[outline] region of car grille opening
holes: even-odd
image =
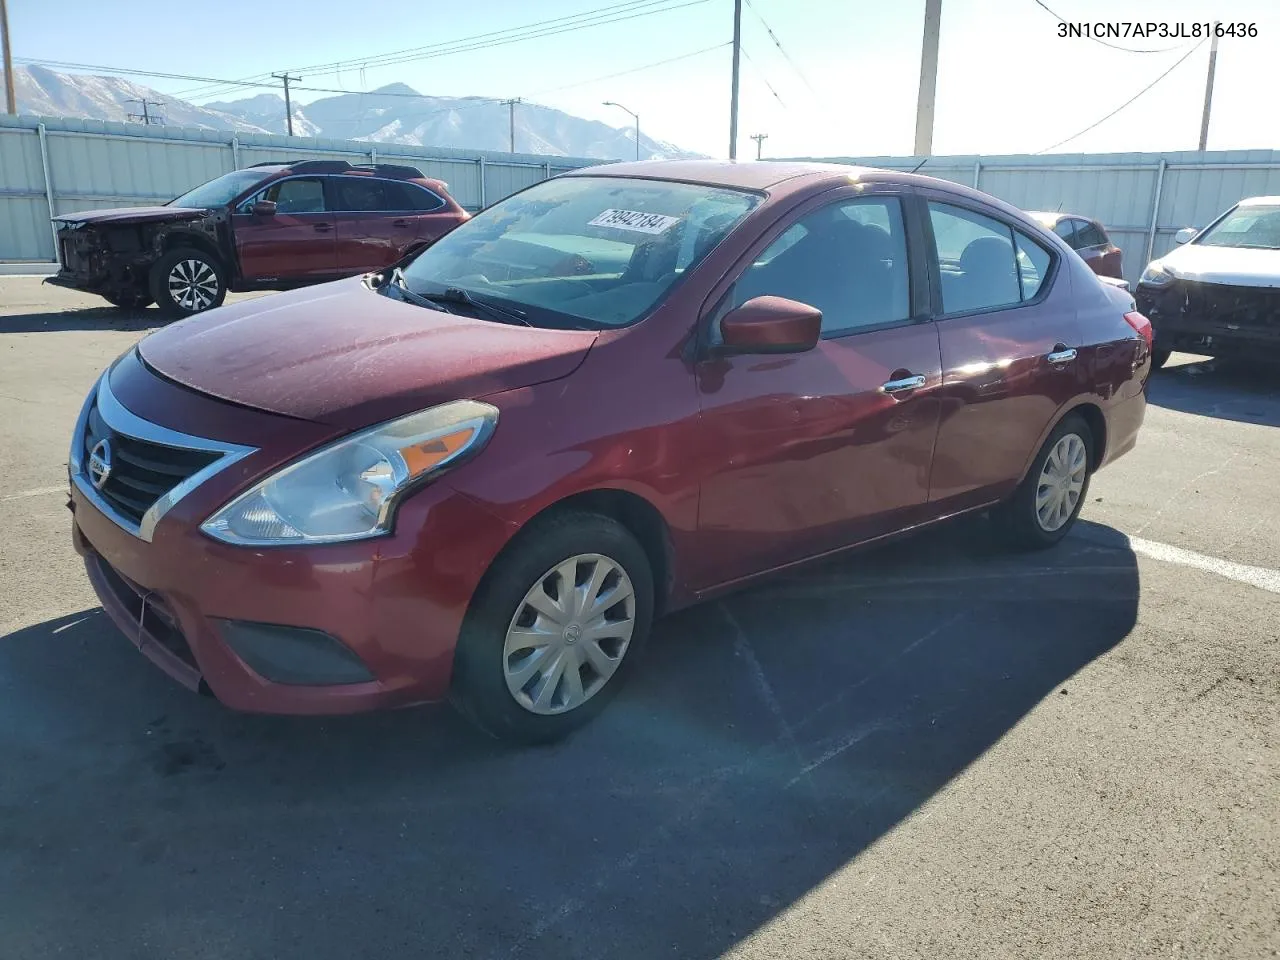
[[[95,560],[106,584],[117,599],[150,636],[163,647],[191,667],[199,669],[194,655],[179,626],[176,617],[161,597],[135,584],[119,573],[101,556],[96,556]]]
[[[108,440],[110,449],[111,465],[106,480],[97,491],[116,513],[138,525],[149,508],[177,486],[221,457],[220,453],[172,447],[126,435],[111,429],[102,418],[95,402],[88,415],[83,443],[83,461],[87,469],[91,454],[101,441]]]

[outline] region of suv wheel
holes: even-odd
[[[153,266],[150,273],[150,291],[163,315],[171,317],[182,317],[219,306],[225,298],[227,290],[224,268],[216,258],[196,248],[178,248],[165,253]]]
[[[1096,465],[1092,461],[1093,437],[1087,423],[1077,415],[1068,415],[1058,425],[1045,442],[1022,483],[1012,497],[997,509],[995,518],[1015,545],[1032,549],[1052,547],[1067,535],[1084,504],[1092,471]]]
[[[514,545],[496,561],[474,598],[460,633],[451,697],[463,714],[495,738],[527,743],[549,742],[564,736],[596,716],[616,693],[633,667],[648,634],[653,612],[652,572],[644,550],[625,527],[606,516],[567,510],[531,525]]]

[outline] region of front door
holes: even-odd
[[[822,338],[814,350],[800,354],[708,357],[696,369],[708,466],[700,495],[700,534],[705,547],[692,573],[703,586],[712,586],[876,536],[918,520],[926,506],[939,407],[935,395],[941,376],[937,327],[926,317],[927,292],[922,281],[913,294],[906,223],[903,196],[890,192],[840,190],[768,233],[711,318],[713,343],[722,313],[756,296],[775,295],[807,303],[822,310]]]
[[[232,228],[243,277],[249,281],[267,283],[275,281],[310,280],[336,275],[334,228],[334,216],[327,208],[321,177],[296,177],[278,181],[238,207],[232,217]],[[257,199],[276,202],[276,213],[270,217],[249,212]]]
[[[1080,390],[1076,352],[1081,343],[1068,271],[1055,269],[1058,256],[1014,225],[962,206],[953,196],[930,195],[926,207],[935,249],[929,251],[938,280],[938,324],[943,368],[942,409],[929,498],[947,511],[994,500],[1011,492],[1058,409]]]

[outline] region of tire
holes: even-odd
[[[116,307],[122,309],[142,309],[154,302],[154,298],[147,293],[140,290],[119,294],[102,294],[103,298]]]
[[[1011,545],[1025,549],[1044,549],[1055,545],[1064,538],[1076,521],[1086,499],[1091,475],[1096,466],[1094,462],[1092,432],[1084,419],[1077,415],[1068,415],[1055,428],[1039,451],[1026,476],[1011,498],[996,511],[994,518]],[[1068,468],[1078,462],[1076,450],[1084,457],[1081,472],[1069,469],[1066,474],[1067,479],[1058,481],[1065,488],[1063,500],[1057,501],[1050,489],[1047,500],[1068,506],[1066,515],[1050,512],[1047,518],[1036,503],[1044,480],[1052,480],[1053,474],[1062,475],[1055,466],[1046,471],[1046,467],[1056,450],[1059,454],[1059,462],[1065,455]],[[1080,484],[1074,489],[1075,499],[1071,500],[1074,482]]]
[[[1151,365],[1153,371],[1162,369],[1165,365],[1170,357],[1172,351],[1167,348],[1154,348],[1152,351],[1152,358]]]
[[[615,520],[598,514],[565,510],[531,524],[495,562],[475,594],[462,626],[455,658],[451,699],[462,714],[497,739],[529,744],[558,740],[593,719],[611,700],[633,670],[649,634],[654,609],[653,576],[647,554],[630,532]],[[583,596],[590,594],[596,575],[603,577],[599,595],[618,598],[594,617],[573,612]],[[574,559],[573,573],[577,589],[568,609],[560,606],[564,567]],[[559,621],[532,608],[528,601],[540,589],[542,609],[556,613]],[[595,642],[590,636],[593,624],[602,636]],[[536,636],[533,646],[518,646]],[[509,638],[509,631],[524,631]]]
[[[183,317],[222,305],[227,292],[226,271],[217,258],[199,249],[188,247],[181,247],[168,251],[152,266],[149,277],[150,292],[163,315],[172,318]]]

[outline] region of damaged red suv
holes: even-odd
[[[1067,534],[1084,502],[1091,473],[1133,448],[1144,414],[1151,330],[1126,293],[1100,283],[1058,238],[1009,205],[969,189],[920,176],[832,165],[679,161],[598,166],[541,183],[488,208],[403,265],[377,274],[223,307],[150,335],[112,365],[88,395],[70,447],[74,541],[106,611],[144,654],[178,680],[240,709],[297,714],[353,711],[449,698],[491,734],[530,742],[562,735],[600,710],[634,667],[655,617],[769,573],[972,511],[987,511],[1016,544],[1046,548]]]
[[[441,182],[427,178],[416,167],[386,164],[358,166],[344,161],[316,160],[288,164],[264,163],[220,176],[159,207],[134,207],[65,214],[54,220],[61,271],[46,282],[101,295],[115,306],[137,308],[156,303],[165,316],[184,316],[221,305],[228,290],[283,289],[379,270],[432,242],[468,217]]]

